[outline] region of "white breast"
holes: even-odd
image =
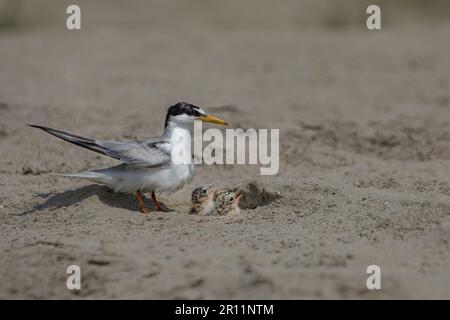
[[[176,127],[171,129],[168,138],[168,143],[167,143],[160,147],[164,151],[171,154],[171,163],[169,167],[160,170],[155,176],[159,181],[157,182],[158,186],[157,190],[160,191],[171,192],[176,191],[192,181],[194,173],[194,167],[191,152],[191,136],[189,130],[180,127]],[[151,185],[155,185],[154,181]]]

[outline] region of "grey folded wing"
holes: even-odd
[[[35,125],[28,125],[42,130],[59,138],[79,146],[114,158],[122,161],[128,165],[138,168],[142,168],[166,166],[170,165],[171,155],[163,150],[161,147],[167,142],[160,138],[148,139],[140,141],[123,141],[123,142],[103,140],[95,140],[59,130],[43,126]]]
[[[164,143],[162,140],[150,139],[149,140],[124,142],[101,140],[96,140],[95,143],[101,147],[105,154],[120,160],[128,165],[137,168],[164,167],[170,165],[170,155],[159,148],[160,145]]]

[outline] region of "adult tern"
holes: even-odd
[[[193,180],[194,168],[193,161],[180,162],[173,159],[172,152],[176,147],[180,150],[186,147],[190,148],[190,134],[189,130],[195,119],[220,125],[228,125],[225,121],[208,114],[197,106],[184,102],[180,102],[168,108],[163,135],[159,137],[135,141],[116,141],[91,139],[43,126],[35,125],[29,126],[41,129],[57,137],[77,145],[122,161],[119,165],[104,169],[92,170],[71,174],[62,174],[66,176],[84,178],[93,182],[105,185],[117,192],[134,194],[141,212],[146,214],[149,210],[144,204],[142,193],[149,192],[158,210],[164,211],[157,199],[154,192],[174,192]]]

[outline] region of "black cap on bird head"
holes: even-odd
[[[165,123],[166,128],[170,121],[174,121],[180,123],[188,123],[192,122],[197,119],[205,122],[209,122],[221,125],[229,125],[226,122],[216,117],[207,114],[204,110],[199,107],[189,103],[185,102],[180,102],[168,108]]]

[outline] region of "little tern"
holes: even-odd
[[[193,160],[183,163],[176,162],[171,155],[173,148],[185,147],[191,143],[189,130],[195,119],[220,125],[229,125],[225,121],[209,114],[197,106],[184,102],[180,102],[168,108],[165,123],[164,134],[160,137],[134,141],[122,141],[100,140],[82,137],[77,135],[38,125],[29,125],[29,126],[41,129],[63,140],[116,159],[122,161],[119,165],[104,169],[92,170],[71,174],[62,174],[66,176],[83,178],[93,182],[105,185],[111,188],[116,192],[134,194],[141,212],[145,213],[150,210],[145,206],[142,194],[146,192],[150,193],[153,201],[159,211],[164,211],[156,197],[155,192],[174,192],[192,181],[194,170]]]
[[[228,190],[223,190],[216,193],[214,200],[215,200],[215,211],[216,215],[224,216],[225,215],[232,215],[240,213],[239,202],[242,195],[238,192],[240,191],[235,192]]]
[[[211,188],[214,186],[206,187],[200,186],[193,191],[191,197],[192,205],[191,209],[190,214],[205,215],[211,215],[215,208],[215,201],[214,203],[215,191]]]

